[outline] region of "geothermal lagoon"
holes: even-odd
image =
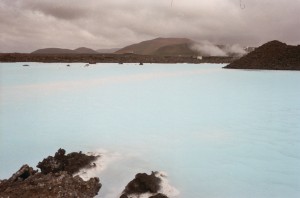
[[[82,177],[99,177],[103,185],[98,197],[111,198],[118,197],[128,182],[132,180],[135,174],[141,172],[161,171],[167,175],[163,191],[170,197],[183,198],[230,198],[234,197],[279,198],[287,197],[292,198],[300,198],[300,72],[283,71],[239,70],[223,69],[224,64],[145,64],[141,67],[137,64],[97,64],[84,67],[85,63],[72,63],[69,68],[63,63],[27,63],[29,67],[23,67],[24,63],[0,63],[0,179],[8,178],[25,163],[34,166],[45,157],[54,154],[58,148],[64,148],[68,152],[79,151],[96,153],[101,155],[96,169],[81,172]]]

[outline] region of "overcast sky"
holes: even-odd
[[[70,48],[72,49],[83,46],[95,49],[104,48],[122,47],[129,44],[159,37],[184,37],[199,41],[204,40],[219,44],[236,44],[256,46],[275,39],[292,44],[300,44],[300,0],[241,0],[245,7],[241,9],[240,0],[172,0],[158,0],[0,0],[0,52],[30,52],[39,48],[54,47]]]

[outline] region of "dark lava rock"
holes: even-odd
[[[65,150],[59,149],[54,157],[49,157],[40,162],[38,166],[41,168],[42,172],[37,171],[27,165],[23,165],[12,177],[6,180],[0,180],[0,198],[16,198],[23,197],[38,198],[45,197],[49,198],[66,197],[77,197],[88,198],[96,196],[101,187],[99,180],[97,177],[85,181],[78,176],[73,177],[72,174],[79,171],[82,168],[91,166],[90,163],[98,157],[92,156],[88,156],[81,153],[71,153],[65,156]]]
[[[156,56],[148,55],[126,54],[36,54],[14,53],[0,53],[0,62],[32,62],[55,63],[68,63],[66,64],[75,63],[93,63],[91,62],[100,63],[160,63],[170,63],[168,64],[179,63],[229,63],[236,59],[235,57],[204,57],[200,60],[191,56]]]
[[[122,198],[128,198],[128,196],[124,194],[123,194],[119,197]]]
[[[89,156],[84,154],[80,152],[79,153],[75,152],[65,155],[65,151],[64,149],[60,149],[55,153],[54,157],[50,156],[49,156],[43,160],[44,161],[38,163],[37,167],[41,169],[42,174],[47,174],[51,172],[54,173],[62,171],[65,171],[71,175],[79,171],[80,169],[85,168],[90,168],[94,166],[92,163],[94,161],[99,157],[97,156]]]
[[[161,179],[160,178],[156,176],[156,172],[153,172],[149,175],[145,173],[138,173],[133,180],[128,183],[120,198],[128,198],[129,195],[133,194],[137,194],[137,195],[145,193],[148,193],[157,194],[153,196],[156,198],[158,198],[164,195],[157,192],[160,190]]]
[[[255,69],[276,70],[300,70],[300,46],[291,46],[281,42],[277,41],[271,41],[261,46],[252,52],[241,58],[224,67],[224,68],[241,69]]]
[[[98,178],[92,178],[87,181],[82,180],[79,176],[73,177],[66,172],[60,172],[58,173],[50,173],[46,175],[41,173],[35,173],[23,180],[15,180],[13,177],[7,180],[0,181],[0,197],[15,198],[25,197],[36,198],[45,197],[49,198],[64,197],[81,197],[88,198],[96,196],[101,187],[101,185]],[[31,166],[27,168],[32,169]],[[19,170],[21,171],[23,167]]]
[[[153,196],[148,197],[150,198],[168,198],[166,195],[159,193]]]
[[[38,172],[37,170],[33,170],[33,168],[28,166],[27,164],[25,165],[24,165],[14,174],[12,176],[8,181],[10,182],[23,181],[29,177],[33,175]]]

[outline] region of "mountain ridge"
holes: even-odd
[[[155,51],[162,47],[170,45],[183,44],[188,43],[192,43],[193,41],[189,39],[185,38],[164,38],[160,37],[150,40],[148,40],[133,44],[125,47],[115,52],[117,54],[132,53],[142,55],[150,55],[154,53],[155,53]]]
[[[33,54],[98,54],[98,52],[92,49],[84,47],[80,47],[75,49],[74,50],[62,48],[44,48],[36,50],[30,53]]]

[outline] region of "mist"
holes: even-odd
[[[240,56],[246,54],[246,51],[239,45],[238,44],[230,45],[219,46],[212,43],[208,41],[200,41],[202,42],[197,42],[190,45],[190,49],[197,52],[202,55],[205,56],[233,56],[231,55]]]

